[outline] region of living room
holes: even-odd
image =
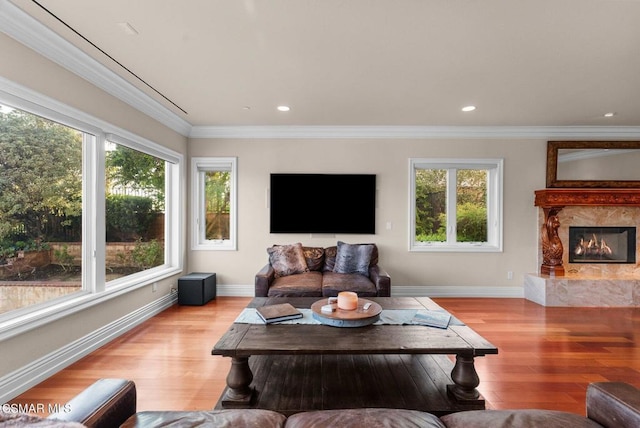
[[[293,99],[290,112],[263,113],[265,99],[238,102],[235,121],[190,123],[192,116],[181,113],[135,79],[98,53],[31,2],[3,1],[0,5],[0,48],[4,57],[14,60],[0,62],[2,101],[9,103],[19,98],[55,111],[59,103],[165,147],[183,157],[179,181],[182,193],[177,211],[182,220],[178,229],[178,269],[166,277],[147,282],[96,304],[64,312],[34,326],[16,327],[1,337],[3,349],[12,349],[0,362],[0,384],[14,396],[116,337],[124,331],[176,303],[177,278],[190,272],[216,272],[218,295],[252,297],[254,275],[267,260],[268,246],[298,242],[311,246],[328,247],[340,240],[351,243],[375,242],[380,250],[380,262],[392,277],[392,296],[524,298],[525,274],[540,272],[540,209],[534,205],[535,191],[546,187],[547,142],[551,140],[640,140],[637,102],[626,95],[638,77],[628,74],[637,68],[637,59],[625,57],[625,65],[611,81],[626,81],[626,89],[602,89],[605,74],[590,74],[574,88],[572,94],[593,90],[598,94],[583,102],[557,98],[585,66],[582,62],[545,63],[550,58],[525,63],[533,69],[557,69],[538,80],[552,82],[546,90],[547,99],[536,99],[530,91],[518,101],[531,106],[530,115],[550,107],[581,110],[561,119],[549,114],[546,121],[536,122],[511,104],[501,113],[491,112],[500,102],[487,100],[486,91],[452,92],[452,97],[413,115],[436,118],[432,121],[404,119],[365,100],[347,106],[359,111],[361,121],[347,122],[337,114],[332,121],[328,105],[303,106],[304,99]],[[488,252],[410,251],[411,159],[502,159],[504,163],[502,191],[501,250]],[[376,174],[376,233],[372,235],[318,234],[269,234],[269,174],[286,172]],[[193,203],[190,167],[192,158],[235,158],[237,162],[237,188],[236,249],[229,251],[192,249]],[[115,70],[115,83],[124,75],[135,83],[124,86],[126,94],[98,87],[90,74],[98,72],[98,62],[89,57],[99,57]],[[629,1],[607,8],[593,1],[591,7],[616,17],[632,16],[638,6]],[[392,86],[378,89],[380,98],[386,98],[392,110],[405,103]],[[331,191],[320,184],[311,190],[327,200],[327,215],[339,215],[340,209],[331,205]],[[76,41],[81,47],[65,46],[49,34],[48,25]],[[623,55],[608,57],[587,62],[601,73]],[[515,81],[504,87],[506,92],[523,93],[528,83]],[[267,82],[273,92],[288,87],[286,79]],[[90,64],[88,75],[80,76],[75,64]],[[475,112],[460,112],[460,108],[471,102],[479,104]],[[312,122],[299,122],[303,110],[317,118]],[[307,96],[318,104],[322,94],[310,90]],[[603,116],[613,109],[618,113],[609,119]],[[33,20],[22,8],[49,25]],[[367,69],[355,73],[364,80]],[[216,93],[207,93],[202,97],[216,99]],[[414,44],[407,56],[421,49]],[[443,116],[439,109],[445,109],[453,116]],[[603,100],[597,110],[593,99]],[[482,72],[491,75],[489,63]],[[181,99],[180,94],[172,93],[171,98]],[[401,69],[395,77],[402,81]],[[602,56],[606,47],[596,50]],[[344,86],[356,86],[352,80]]]

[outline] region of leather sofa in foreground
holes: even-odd
[[[274,411],[254,409],[239,409],[204,411],[145,411],[136,413],[136,387],[132,381],[121,379],[101,379],[86,389],[70,401],[66,407],[69,412],[49,415],[49,421],[58,420],[79,422],[89,427],[105,428],[124,427],[254,427],[266,428],[273,427],[298,428],[315,427],[365,428],[388,427],[400,428],[404,427],[493,428],[507,427],[514,428],[530,427],[559,428],[579,427],[634,428],[640,427],[640,390],[629,384],[618,382],[605,382],[593,383],[588,386],[586,397],[586,417],[567,412],[544,410],[484,410],[453,413],[439,418],[429,413],[413,410],[370,408],[310,411],[295,414],[288,417]]]

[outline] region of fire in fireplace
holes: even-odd
[[[636,227],[575,227],[569,226],[569,263],[611,263],[632,264],[636,263]]]

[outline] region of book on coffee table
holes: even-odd
[[[420,312],[416,313],[412,320],[412,323],[422,325],[445,329],[448,327],[451,317],[450,313],[443,312],[429,311],[427,312]]]
[[[283,303],[281,304],[267,305],[256,308],[257,313],[266,324],[300,318],[304,315],[297,309],[289,303]]]

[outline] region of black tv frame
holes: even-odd
[[[270,233],[307,233],[330,234],[375,234],[376,212],[376,174],[354,174],[332,173],[327,174],[311,173],[271,173],[270,178],[270,201],[269,205],[270,217]]]

